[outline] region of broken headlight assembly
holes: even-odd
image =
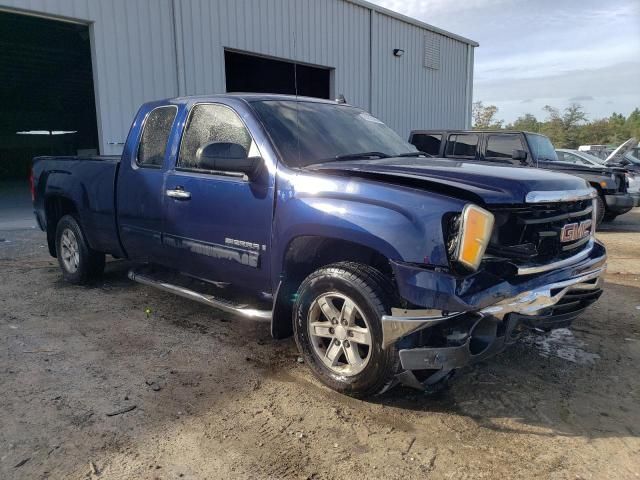
[[[474,204],[467,204],[463,209],[461,214],[451,218],[449,228],[449,235],[447,246],[449,257],[453,262],[475,271],[479,266],[485,253],[487,247],[491,238],[495,219],[493,214]]]

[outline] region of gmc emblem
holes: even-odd
[[[563,226],[560,236],[560,243],[572,242],[577,241],[591,234],[592,220],[585,220],[579,223],[573,223]]]

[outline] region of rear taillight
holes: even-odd
[[[35,190],[34,183],[33,172],[31,169],[29,177],[29,185],[31,194],[32,202],[35,202]]]

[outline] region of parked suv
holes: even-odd
[[[501,130],[490,131],[462,130],[417,130],[410,133],[410,142],[420,150],[433,156],[465,161],[498,163],[507,165],[535,167],[574,175],[585,179],[598,192],[597,203],[597,221],[598,225],[603,219],[609,221],[633,208],[634,200],[627,191],[627,181],[624,170],[606,167],[592,168],[575,164],[560,162],[550,139],[543,135],[529,132]]]

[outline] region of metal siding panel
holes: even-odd
[[[375,114],[397,131],[402,137],[407,138],[410,130],[420,128],[465,128],[468,106],[466,91],[468,74],[466,66],[466,44],[448,37],[440,36],[440,69],[429,69],[424,67],[424,35],[430,31],[377,12],[373,31],[374,43],[379,45],[374,53],[377,66],[373,71]],[[399,59],[391,54],[394,48],[405,49],[405,55]]]
[[[333,93],[343,93],[350,103],[369,109],[405,137],[412,128],[465,127],[472,98],[464,93],[474,71],[467,66],[467,44],[449,37],[440,36],[441,60],[439,70],[424,69],[424,36],[429,30],[350,2],[335,0],[177,0],[172,10],[172,0],[31,0],[26,8],[22,0],[0,0],[0,5],[91,22],[99,120],[102,153],[118,153],[121,148],[107,143],[124,141],[130,122],[139,104],[150,99],[174,96],[180,94],[225,92],[224,47],[334,68]],[[405,48],[405,57],[397,58],[392,55],[393,48]]]
[[[105,154],[119,154],[122,147],[118,145],[111,145],[110,142],[124,142],[132,119],[140,104],[153,98],[171,97],[177,95],[175,56],[171,52],[171,48],[157,48],[157,42],[161,41],[163,46],[171,46],[173,42],[173,30],[171,16],[171,0],[142,0],[135,2],[120,0],[32,0],[28,4],[20,0],[0,0],[0,6],[33,11],[37,13],[78,20],[91,24],[94,76],[94,85],[97,91],[96,107],[99,116],[98,120],[101,152]],[[156,15],[160,10],[163,15]],[[166,74],[157,75],[158,71]]]
[[[201,2],[197,0],[183,0],[175,4],[182,18],[183,33],[186,94],[204,93],[203,86],[207,86],[206,93],[225,92],[223,51],[225,47],[269,56],[335,68],[334,87],[336,94],[343,93],[349,102],[365,108],[369,108],[369,9],[348,3],[334,0],[218,0]],[[202,18],[215,18],[219,19],[218,35],[207,36],[199,25]],[[207,70],[196,64],[198,58],[203,58],[212,66]],[[202,50],[206,44],[211,50],[203,57]]]

